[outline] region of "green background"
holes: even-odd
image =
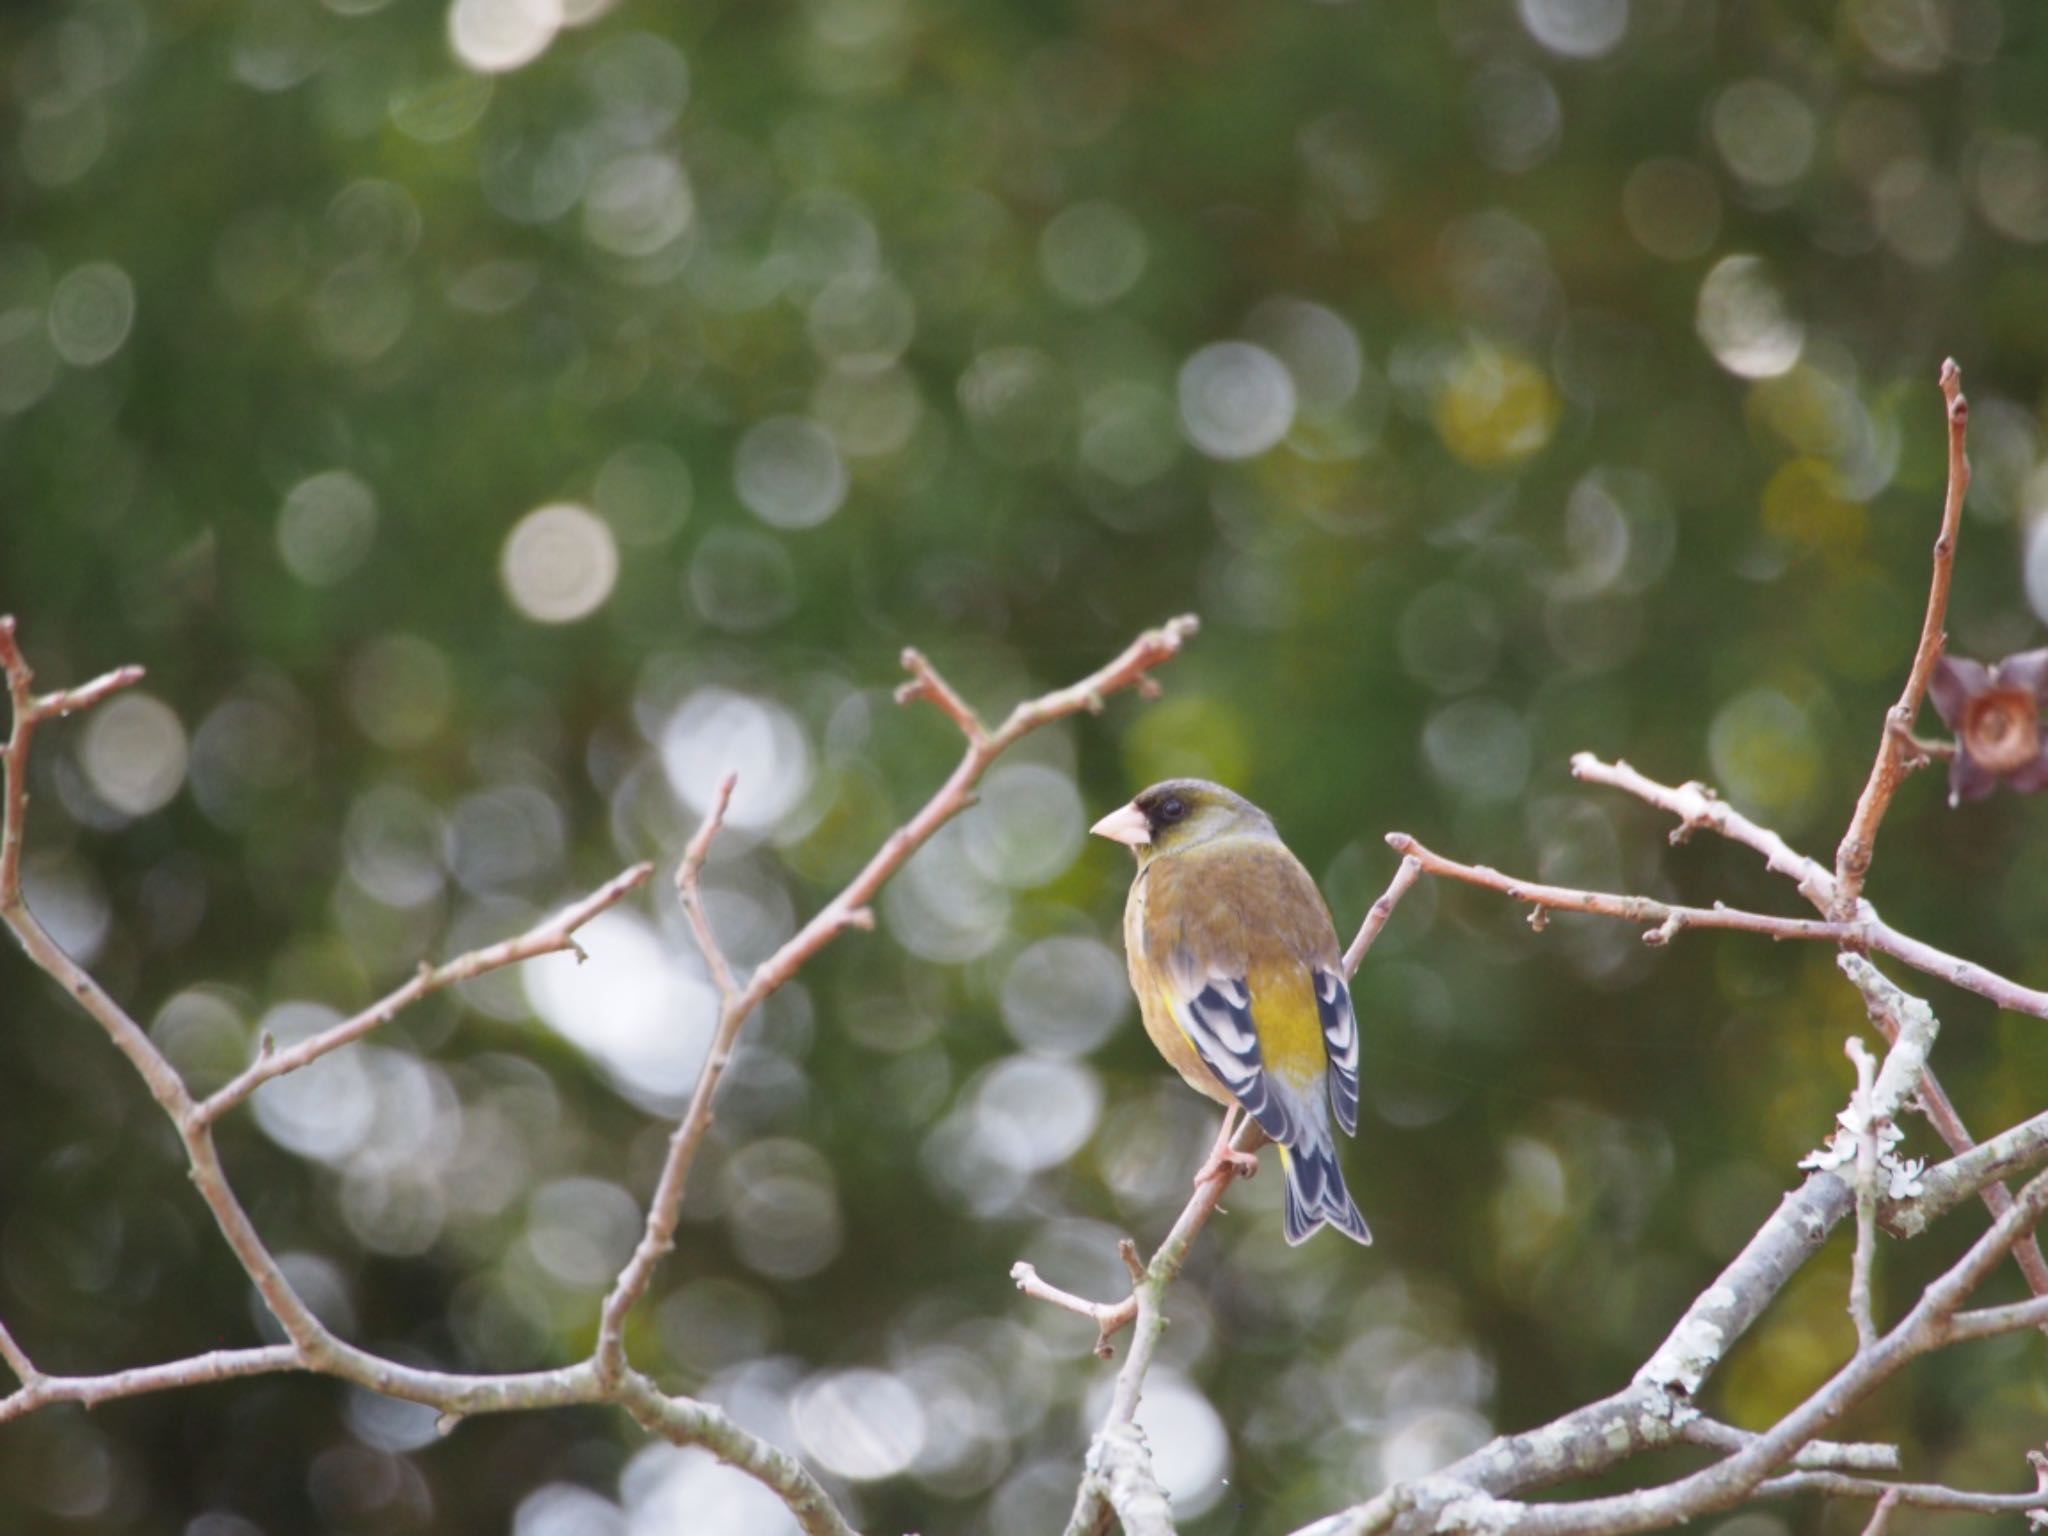
[[[355,0],[14,5],[0,19],[0,594],[47,686],[142,661],[147,699],[39,739],[27,871],[32,902],[203,1087],[282,1037],[652,857],[658,879],[568,960],[440,997],[221,1131],[225,1159],[267,1239],[353,1339],[449,1369],[519,1369],[579,1355],[706,1027],[704,980],[666,883],[715,773],[743,769],[742,812],[709,871],[714,915],[740,961],[758,960],[939,783],[959,744],[937,711],[889,704],[901,646],[919,644],[986,713],[1084,674],[1148,624],[1194,609],[1204,628],[1164,687],[1033,738],[966,817],[752,1026],[633,1350],[647,1368],[815,1458],[866,1530],[1023,1536],[1059,1528],[1106,1377],[1083,1324],[1015,1296],[1010,1263],[1107,1297],[1118,1234],[1162,1235],[1214,1125],[1135,1028],[1116,945],[1128,861],[1080,829],[1153,777],[1222,777],[1270,809],[1350,933],[1394,866],[1383,833],[1551,880],[1800,911],[1750,854],[1704,840],[1672,850],[1656,814],[1568,778],[1579,748],[1715,785],[1813,854],[1832,853],[1915,638],[1942,486],[1941,357],[1965,366],[1976,464],[1950,625],[1956,650],[1989,658],[2038,643],[2048,318],[2048,43],[2037,7],[1987,0],[945,4],[924,0],[617,6]],[[1424,885],[1358,977],[1367,1112],[1345,1166],[1379,1245],[1282,1245],[1273,1171],[1235,1193],[1178,1287],[1150,1411],[1190,1532],[1280,1531],[1617,1386],[1786,1188],[1844,1100],[1860,1006],[1823,951],[1701,933],[1651,952],[1626,927],[1558,918],[1538,937],[1498,898]],[[33,1418],[0,1429],[0,1527],[19,1532],[773,1532],[744,1486],[594,1410],[432,1426],[327,1381],[278,1377]],[[258,1338],[249,1292],[190,1189],[163,1120],[103,1037],[8,946],[0,971],[0,1316],[47,1369],[101,1371]],[[2009,794],[1951,814],[1931,773],[1907,785],[1881,840],[1870,893],[1894,924],[2039,986],[2048,828]],[[2048,1428],[2038,1340],[2013,1338],[1917,1368],[1839,1432],[1902,1440],[1913,1476],[2010,1489]],[[1851,1347],[1841,1234],[1711,1384],[1713,1411],[1755,1428],[1798,1399]],[[1940,991],[1942,1075],[1980,1133],[2036,1111],[2048,1076],[2040,1025]],[[1893,1313],[1973,1223],[1961,1215],[1879,1267]],[[1744,1534],[1861,1527],[1863,1510],[1792,1502],[1738,1517]]]

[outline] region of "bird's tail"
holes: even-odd
[[[1299,1245],[1326,1223],[1363,1245],[1371,1245],[1372,1237],[1366,1222],[1345,1187],[1332,1144],[1305,1140],[1295,1147],[1280,1146],[1279,1151],[1285,1175],[1285,1236],[1291,1245]]]

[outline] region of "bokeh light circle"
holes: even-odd
[[[1048,286],[1062,299],[1078,308],[1093,309],[1107,306],[1130,291],[1144,273],[1149,253],[1142,226],[1124,209],[1108,201],[1092,200],[1071,205],[1053,218],[1041,235],[1038,247],[1039,268]]]
[[[176,795],[184,781],[188,759],[188,740],[183,726],[173,709],[153,696],[129,691],[100,706],[88,719],[80,746],[80,763],[94,791],[110,806],[125,816],[142,816],[160,808]]]
[[[691,693],[669,718],[657,741],[666,778],[680,800],[699,816],[708,812],[716,797],[719,783],[730,772],[738,780],[727,814],[727,826],[740,833],[768,831],[795,807],[810,786],[813,770],[811,747],[797,718],[777,702],[712,685]]]
[[[517,69],[537,59],[553,41],[564,22],[561,0],[456,0],[449,12],[447,28],[451,48],[464,65],[479,72],[496,73]]]
[[[136,304],[134,285],[126,272],[113,262],[92,262],[72,270],[59,282],[51,296],[48,319],[51,342],[60,357],[75,367],[93,367],[111,358],[125,343],[135,318]]]
[[[276,538],[279,554],[288,571],[309,586],[332,586],[353,573],[370,553],[379,519],[375,493],[353,473],[337,469],[310,475],[296,484],[287,494],[277,519]]]
[[[1764,260],[1748,254],[1724,256],[1708,273],[1701,286],[1695,315],[1698,335],[1721,366],[1740,377],[1755,379],[1774,377],[1788,372],[1798,361],[1804,347],[1805,332]]]
[[[870,1368],[825,1373],[805,1383],[791,1409],[795,1426],[806,1451],[830,1471],[858,1482],[893,1477],[908,1468],[922,1449],[927,1431],[922,1404],[899,1376]]]
[[[1518,0],[1518,10],[1525,28],[1540,45],[1561,56],[1583,59],[1597,58],[1610,52],[1622,42],[1629,21],[1629,0]]]
[[[540,623],[565,624],[590,616],[609,598],[619,574],[618,547],[609,524],[585,507],[564,503],[541,507],[521,518],[508,536],[501,555],[500,576],[508,596],[521,615]]]
[[[1180,371],[1178,391],[1182,426],[1190,442],[1200,451],[1216,459],[1235,460],[1257,456],[1284,440],[1293,423],[1297,402],[1295,383],[1285,366],[1270,350],[1245,342],[1226,342],[1209,345],[1191,356]]]
[[[735,457],[735,482],[740,499],[758,518],[772,526],[788,529],[810,528],[826,521],[838,511],[848,491],[848,476],[837,447],[827,433],[807,417],[779,416],[756,423],[742,439]]]

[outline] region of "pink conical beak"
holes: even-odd
[[[1143,811],[1133,802],[1106,815],[1090,828],[1092,834],[1135,847],[1151,843],[1150,825]]]

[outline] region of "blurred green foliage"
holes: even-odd
[[[2048,39],[2037,7],[1989,0],[1482,0],[949,6],[900,0],[678,6],[599,0],[79,0],[0,15],[0,594],[48,684],[141,660],[146,691],[41,739],[28,856],[33,903],[202,1085],[439,957],[508,932],[637,857],[673,862],[720,771],[746,775],[711,881],[716,919],[743,961],[766,954],[944,774],[958,743],[942,717],[888,705],[898,647],[916,642],[985,710],[1074,678],[1170,612],[1205,617],[1165,696],[1035,738],[885,895],[880,933],[850,936],[772,1003],[728,1086],[682,1239],[632,1340],[638,1360],[814,1458],[870,1530],[1017,1536],[1058,1528],[1105,1375],[1082,1324],[1014,1296],[1010,1262],[1109,1295],[1118,1233],[1163,1233],[1212,1125],[1135,1029],[1114,946],[1127,864],[1080,829],[1147,779],[1189,769],[1223,776],[1272,810],[1350,930],[1391,870],[1384,830],[1542,878],[1794,909],[1751,859],[1568,780],[1576,748],[1705,779],[1823,857],[1840,833],[1916,631],[1943,470],[1939,359],[1965,364],[1976,468],[1950,627],[1958,650],[1991,657],[2036,642],[2048,587],[2042,404],[2048,356]],[[1241,1189],[1182,1281],[1147,1412],[1190,1532],[1274,1532],[1618,1385],[1830,1130],[1860,1012],[1824,953],[1701,934],[1654,953],[1623,928],[1559,919],[1539,938],[1502,901],[1421,888],[1359,977],[1369,1111],[1348,1163],[1380,1245],[1283,1247],[1271,1176]],[[703,974],[662,883],[590,934],[591,965],[553,960],[436,1000],[231,1121],[224,1154],[269,1241],[352,1338],[459,1369],[523,1368],[582,1351],[709,1024]],[[40,1417],[0,1430],[0,1525],[12,1532],[774,1532],[746,1486],[599,1413],[468,1421],[444,1440],[414,1411],[283,1377]],[[97,1371],[255,1339],[260,1324],[151,1104],[103,1039],[9,948],[0,989],[0,1314],[47,1368]],[[1909,785],[1883,835],[1871,892],[1895,924],[2041,985],[2048,827],[2010,795],[1951,815],[1933,774]],[[1903,1440],[1915,1476],[2018,1487],[2048,1415],[2035,1342],[2013,1339],[1928,1365],[1841,1431]],[[1798,1281],[1712,1389],[1724,1417],[1761,1425],[1848,1347],[1841,1251]],[[1981,1131],[2039,1110],[2048,1065],[2038,1025],[1941,992],[1943,1076]],[[1792,1504],[1740,1518],[1746,1536],[1862,1518]],[[1968,1221],[1880,1273],[1895,1308]]]

